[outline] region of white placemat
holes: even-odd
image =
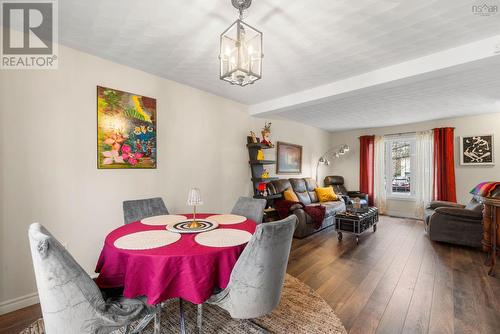
[[[231,229],[217,229],[210,231],[201,233],[195,236],[195,240],[198,244],[211,247],[227,247],[240,245],[248,242],[253,234],[243,230]]]
[[[228,214],[222,214],[218,215],[213,215],[206,218],[208,220],[217,222],[220,225],[236,224],[245,222],[248,219],[245,217],[240,215]]]
[[[133,233],[123,236],[114,241],[114,246],[121,249],[134,250],[143,250],[161,247],[171,244],[177,241],[181,238],[181,234],[174,233],[164,230],[153,230],[149,231],[144,231]]]
[[[155,225],[153,226],[161,225],[165,225],[174,224],[187,219],[187,217],[182,215],[159,215],[161,216],[156,216],[145,218],[141,220],[141,223],[147,225]]]

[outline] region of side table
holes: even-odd
[[[482,201],[485,206],[485,213],[483,220],[483,228],[489,227],[489,233],[486,229],[485,234],[489,234],[489,238],[491,240],[483,240],[483,246],[484,250],[488,251],[488,256],[486,261],[486,265],[492,266],[491,267],[488,273],[491,276],[495,276],[496,272],[495,271],[496,260],[498,251],[497,250],[497,246],[498,240],[497,236],[499,232],[498,230],[500,227],[498,220],[500,219],[499,215],[497,213],[500,209],[500,199],[496,198],[482,198]]]

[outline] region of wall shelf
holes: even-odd
[[[275,148],[261,143],[248,143],[247,146],[247,148],[260,149],[268,149]]]
[[[248,162],[253,165],[271,165],[276,163],[276,161],[274,160],[252,160]]]
[[[268,178],[252,178],[252,181],[255,182],[269,182],[274,180],[278,180],[280,178],[276,177],[270,177]]]

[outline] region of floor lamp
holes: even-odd
[[[327,158],[331,156],[333,159],[337,159],[349,152],[350,148],[347,144],[341,144],[343,145],[339,145],[332,148],[327,151],[318,159],[316,169],[316,181],[319,182],[318,177],[318,173],[320,164],[325,165],[330,165],[330,160]]]

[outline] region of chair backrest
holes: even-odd
[[[267,200],[263,199],[256,199],[248,197],[240,197],[235,204],[231,212],[233,214],[240,215],[252,220],[258,224],[262,223],[263,215]]]
[[[105,320],[98,310],[103,310],[105,305],[100,290],[89,276],[59,242],[40,224],[34,222],[29,229],[29,239],[40,302],[42,310],[46,333],[50,334],[59,333],[63,334],[96,333]]]
[[[169,213],[164,202],[160,197],[153,198],[134,200],[123,201],[124,224],[128,224],[133,222],[138,221],[144,218],[161,215],[165,215],[169,214]]]
[[[347,195],[347,190],[344,184],[344,180],[343,176],[339,176],[333,175],[335,176],[326,176],[324,180],[324,185],[327,186],[332,186],[336,194],[340,194]]]
[[[230,281],[227,288],[230,294],[229,303],[227,309],[233,318],[246,319],[259,317],[271,312],[279,303],[287,266],[293,235],[298,218],[294,214],[282,220],[258,225],[254,234],[239,258],[231,274]]]

